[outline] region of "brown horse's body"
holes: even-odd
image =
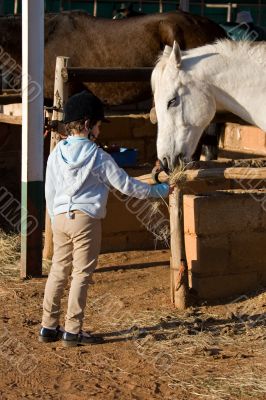
[[[69,12],[55,15],[47,15],[45,22],[45,97],[52,99],[53,93],[55,62],[56,56],[70,56],[72,66],[87,67],[136,67],[153,66],[160,51],[166,44],[172,45],[174,40],[178,41],[181,49],[187,49],[206,44],[216,39],[225,37],[224,31],[215,23],[205,18],[181,12],[173,12],[162,14],[154,14],[121,20],[114,20],[94,18],[83,12]],[[93,84],[85,84],[107,104],[124,104],[145,99],[151,97],[150,85],[141,83],[116,83]],[[21,19],[17,17],[1,17],[0,22],[0,45],[21,65]],[[73,87],[72,92],[81,88]]]

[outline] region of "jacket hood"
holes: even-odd
[[[97,155],[98,149],[97,145],[86,138],[69,137],[69,138],[60,142],[56,148],[56,160],[63,176],[63,192],[71,197],[75,195],[78,190],[80,189],[90,173],[94,165]]]

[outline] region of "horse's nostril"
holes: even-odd
[[[169,169],[168,161],[166,157],[164,158],[163,159],[162,164],[165,171],[167,172]]]

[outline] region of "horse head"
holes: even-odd
[[[175,41],[173,47],[166,46],[153,71],[151,80],[158,124],[157,151],[159,159],[165,168],[172,170],[179,164],[180,160],[187,162],[191,160],[194,153],[205,128],[211,122],[216,110],[216,104],[210,88],[207,83],[193,75],[193,69],[187,67],[182,55],[178,44]]]

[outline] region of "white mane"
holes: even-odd
[[[222,39],[224,40],[219,40],[212,44],[203,46],[188,50],[182,52],[182,60],[188,60],[194,58],[198,56],[200,61],[200,56],[208,54],[218,54],[222,56],[231,60],[242,59],[243,63],[256,61],[266,67],[266,42],[234,41],[227,39]],[[170,53],[169,49],[172,49],[167,46],[168,48],[166,52],[165,51],[160,54],[155,64],[155,68],[152,75],[151,82],[152,89],[154,92],[155,85],[155,81],[160,80],[160,76],[162,75],[165,68],[169,59]]]

